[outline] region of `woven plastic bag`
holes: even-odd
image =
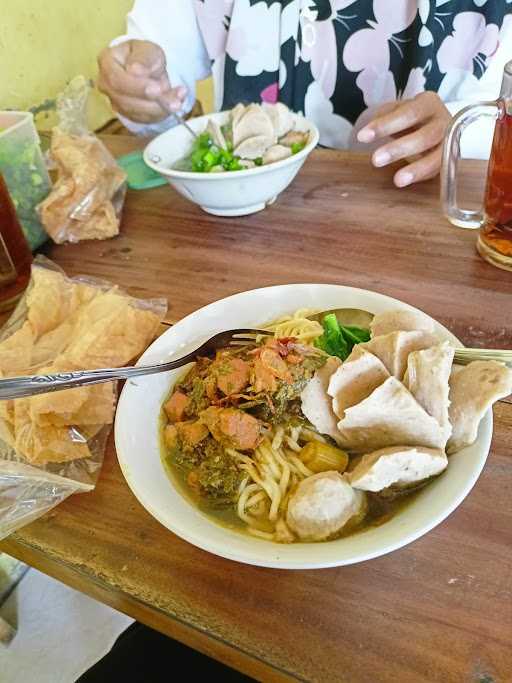
[[[160,323],[167,310],[166,300],[140,300],[132,298],[112,284],[85,277],[68,278],[59,268],[40,256],[33,265],[31,281],[26,293],[0,334],[0,374],[2,378],[30,374],[55,374],[73,370],[123,366],[141,354],[160,331]],[[0,402],[0,539],[40,516],[72,494],[94,489],[102,465],[106,442],[112,426],[117,396],[115,383],[111,382]]]

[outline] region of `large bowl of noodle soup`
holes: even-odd
[[[476,442],[451,456],[449,466],[441,476],[420,491],[408,505],[385,524],[336,540],[314,543],[280,544],[254,537],[223,525],[196,507],[168,477],[161,458],[160,423],[161,406],[170,389],[184,375],[182,369],[127,381],[120,398],[115,422],[115,439],[119,462],[126,480],[133,493],[150,514],[171,531],[199,548],[231,560],[260,566],[287,569],[307,569],[346,565],[371,559],[398,549],[424,535],[447,517],[470,492],[485,464],[492,436],[492,412],[488,411],[480,425]],[[359,308],[375,313],[398,308],[416,310],[412,306],[381,294],[339,285],[302,284],[270,287],[241,293],[213,303],[188,316],[166,332],[151,345],[138,362],[142,365],[180,357],[217,332],[238,327],[257,327],[302,308],[325,310],[337,308]],[[436,323],[438,332],[456,344],[461,344],[447,329]]]

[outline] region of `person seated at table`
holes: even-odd
[[[137,0],[127,19],[127,31],[100,54],[99,88],[108,95],[122,122],[135,133],[150,134],[162,132],[176,123],[157,101],[162,97],[171,111],[187,114],[195,103],[195,81],[213,75],[216,109],[229,109],[241,101],[280,101],[314,121],[320,130],[320,144],[335,148],[352,148],[367,142],[373,149],[372,164],[380,167],[399,160],[409,161],[393,177],[398,188],[435,176],[440,171],[443,136],[453,114],[467,104],[497,98],[504,65],[512,56],[512,4],[493,0],[394,0],[391,10],[389,0],[295,0],[277,2],[236,0]],[[491,137],[477,130],[463,146],[464,156],[485,157]]]

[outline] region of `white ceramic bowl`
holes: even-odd
[[[254,565],[290,569],[318,568],[350,564],[374,558],[402,547],[426,533],[448,516],[465,498],[475,483],[485,463],[492,435],[492,411],[488,412],[481,423],[477,441],[471,446],[450,457],[448,468],[440,477],[423,489],[413,501],[386,524],[342,539],[319,543],[278,544],[253,537],[221,526],[197,509],[175,489],[165,472],[160,458],[158,422],[161,404],[172,384],[184,372],[180,370],[141,378],[127,382],[120,397],[115,424],[115,439],[119,461],[127,483],[143,506],[166,527],[194,545],[223,557]],[[220,330],[256,326],[303,307],[325,310],[341,307],[359,308],[376,313],[398,307],[415,311],[411,306],[378,293],[336,285],[303,284],[270,287],[241,293],[208,305],[185,318],[155,341],[141,358],[139,364],[164,361],[197,347],[199,343]],[[444,336],[458,343],[455,337],[444,328],[438,325]]]
[[[201,206],[204,211],[218,216],[241,216],[257,212],[274,202],[279,194],[291,183],[310,153],[318,143],[319,134],[315,125],[298,114],[294,114],[296,130],[310,133],[309,142],[302,151],[284,160],[267,165],[242,171],[214,173],[183,172],[171,168],[180,159],[187,155],[193,142],[190,134],[184,126],[176,126],[157,137],[149,143],[144,152],[144,159],[147,165],[165,177],[169,183],[182,195],[191,201]],[[229,121],[229,112],[221,112],[192,119],[187,122],[197,134],[204,131],[210,118],[222,125]]]

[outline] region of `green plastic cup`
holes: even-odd
[[[35,207],[48,195],[51,188],[51,182],[44,161],[40,145],[40,140],[34,124],[33,116],[30,112],[8,111],[0,111],[0,172],[3,176],[16,209],[17,214],[30,247],[34,250],[49,238],[41,223]]]

